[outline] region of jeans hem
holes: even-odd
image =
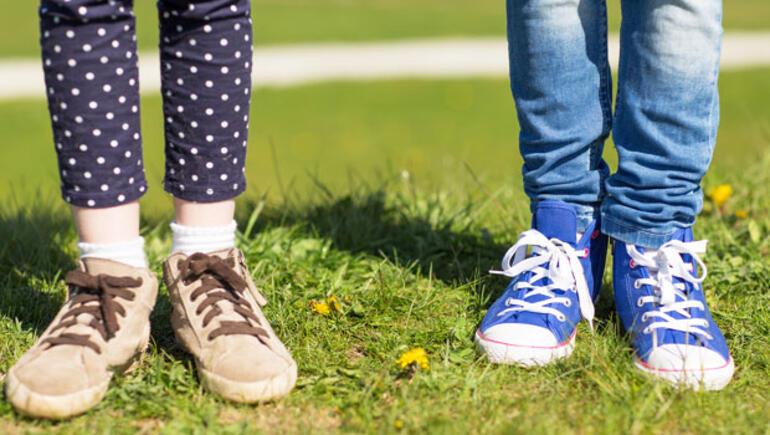
[[[651,231],[648,229],[642,229],[635,226],[623,223],[602,213],[601,226],[601,232],[612,238],[631,245],[637,245],[648,248],[656,249],[672,239],[677,230],[665,233]]]

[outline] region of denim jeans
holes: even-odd
[[[523,172],[524,187],[533,208],[540,200],[560,200],[573,205],[578,213],[578,229],[582,230],[601,212],[603,233],[624,242],[655,248],[666,242],[678,228],[691,226],[702,206],[701,181],[711,161],[719,118],[718,92],[717,85],[721,40],[721,0],[623,0],[618,88],[613,121],[612,104],[612,79],[607,52],[606,0],[507,0],[510,79],[520,125],[520,150],[524,159]],[[612,175],[602,157],[603,145],[611,131],[618,153],[618,171]]]

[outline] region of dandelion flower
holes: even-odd
[[[403,368],[406,368],[411,365],[414,364],[426,370],[430,369],[427,354],[425,350],[421,348],[416,348],[408,351],[402,354],[400,358],[395,362]]]
[[[722,184],[713,189],[709,191],[709,196],[713,203],[718,207],[722,207],[732,195],[733,191],[732,187],[728,184]]]
[[[744,219],[748,217],[748,215],[746,211],[744,210],[738,210],[736,211],[735,212],[735,217],[739,219]]]
[[[395,420],[394,424],[395,428],[400,429],[402,428],[404,424],[402,420]]]
[[[327,303],[312,301],[310,305],[311,305],[311,310],[322,315],[327,316],[331,313],[330,307]]]
[[[328,298],[327,303],[330,308],[333,309],[338,312],[341,312],[341,308],[335,296],[332,296]]]

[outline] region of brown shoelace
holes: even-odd
[[[66,284],[75,288],[75,293],[70,302],[71,309],[63,315],[59,323],[50,331],[52,332],[78,324],[76,317],[82,314],[88,314],[93,318],[87,325],[97,330],[105,341],[111,340],[119,328],[117,315],[125,316],[125,310],[116,299],[117,297],[131,301],[135,300],[135,294],[126,288],[135,288],[142,285],[142,279],[136,278],[111,276],[106,274],[92,275],[82,271],[76,270],[68,273],[65,279]],[[101,354],[101,349],[96,343],[90,340],[88,335],[64,332],[58,336],[45,339],[43,343],[49,343],[51,347],[59,345],[71,345],[86,346]],[[90,302],[97,302],[97,304],[86,305]]]
[[[220,326],[209,334],[208,339],[212,340],[221,335],[252,335],[265,344],[269,337],[267,331],[261,327],[251,325],[250,320],[256,325],[260,325],[260,320],[254,313],[250,303],[243,297],[243,293],[247,288],[247,283],[234,269],[236,265],[234,258],[223,259],[216,256],[211,256],[201,253],[195,253],[186,259],[179,261],[177,265],[180,271],[181,279],[185,285],[201,279],[201,285],[190,294],[190,300],[194,303],[201,296],[206,295],[196,308],[196,315],[200,315],[208,309],[202,321],[204,329],[214,318],[224,313],[217,303],[228,302],[233,305],[233,310],[245,319],[241,321],[220,321]]]

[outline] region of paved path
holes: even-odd
[[[403,78],[490,77],[506,77],[508,70],[506,41],[498,38],[464,38],[460,39],[430,39],[364,43],[317,44],[262,46],[255,48],[253,80],[255,86],[268,86],[277,87],[327,81],[377,80]],[[770,32],[752,33],[726,32],[723,42],[722,65],[723,70],[762,66],[770,66]],[[13,98],[45,96],[40,61],[30,59],[2,59],[0,63],[0,100]],[[156,93],[160,87],[158,54],[150,51],[139,53],[140,65],[141,89],[143,93]],[[618,42],[615,36],[610,38],[610,58],[613,66],[617,65]]]

